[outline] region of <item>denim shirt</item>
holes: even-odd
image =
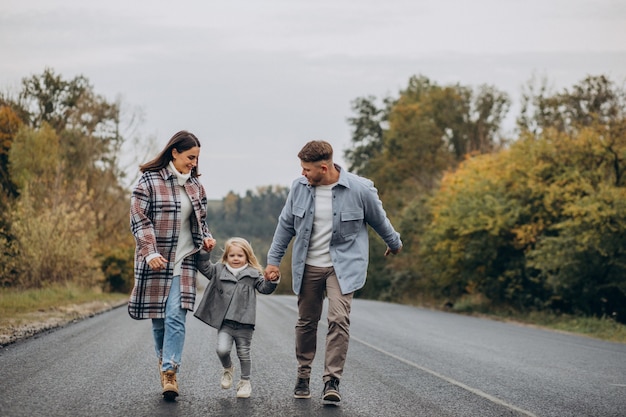
[[[402,245],[399,233],[395,231],[386,215],[376,189],[372,181],[348,172],[335,165],[340,173],[339,180],[332,190],[332,235],[330,243],[330,253],[332,262],[343,294],[351,293],[363,287],[365,283],[369,258],[369,244],[367,225],[373,228],[391,250],[398,250]],[[290,242],[295,237],[292,252],[292,282],[294,294],[299,294],[302,282],[307,254],[313,226],[315,203],[315,188],[310,185],[305,177],[300,177],[293,182],[284,207],[281,212],[268,255],[267,264],[278,266],[285,253]]]

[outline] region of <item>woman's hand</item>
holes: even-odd
[[[148,264],[152,270],[162,270],[166,268],[167,261],[163,256],[159,255],[149,261]]]
[[[215,239],[211,238],[205,238],[203,242],[203,246],[206,251],[210,252],[215,247],[216,241]]]

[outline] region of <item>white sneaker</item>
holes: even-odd
[[[249,380],[240,380],[237,385],[237,398],[249,398],[251,394],[251,384]]]
[[[232,385],[233,381],[234,365],[229,368],[224,368],[222,377],[221,378],[221,388],[224,389],[230,389]]]

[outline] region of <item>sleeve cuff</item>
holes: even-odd
[[[159,256],[161,256],[160,253],[153,253],[149,255],[145,258],[145,259],[148,264],[152,259],[154,259]]]

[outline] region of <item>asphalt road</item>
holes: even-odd
[[[219,387],[220,365],[214,350],[216,332],[189,314],[187,337],[179,379],[181,395],[175,403],[169,403],[162,400],[149,321],[133,321],[123,307],[0,349],[0,416],[387,416],[626,416],[626,345],[607,342],[529,327],[386,303],[358,300],[353,303],[351,342],[345,372],[340,385],[343,401],[339,407],[323,405],[321,401],[323,349],[314,362],[311,400],[295,400],[292,396],[296,368],[293,337],[296,314],[294,296],[259,295],[257,329],[253,338],[252,398],[236,399],[234,389],[224,391]],[[323,347],[325,325],[321,322],[318,346]]]

